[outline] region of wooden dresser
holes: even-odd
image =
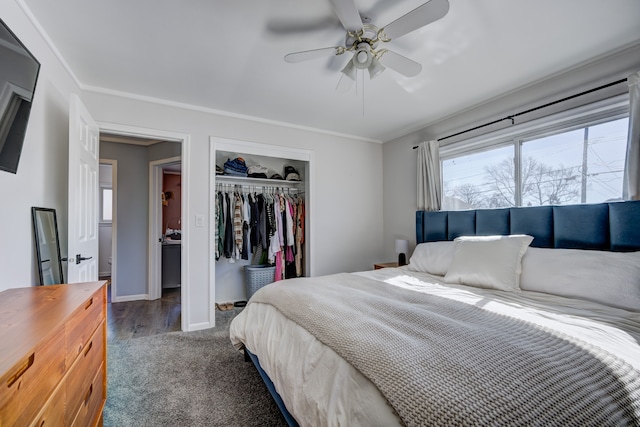
[[[0,426],[91,426],[102,425],[102,413],[106,397],[106,282],[90,282],[74,284],[32,287],[6,290],[0,293]]]

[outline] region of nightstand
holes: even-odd
[[[374,265],[374,269],[391,268],[395,268],[399,267],[398,262],[388,262],[386,263],[375,263]]]

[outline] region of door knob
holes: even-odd
[[[76,264],[80,264],[81,262],[82,261],[92,259],[92,256],[88,257],[82,257],[81,254],[77,254],[76,257]]]

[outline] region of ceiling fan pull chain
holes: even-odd
[[[365,113],[365,89],[364,91],[365,86],[364,71],[362,71],[362,114],[364,119]]]

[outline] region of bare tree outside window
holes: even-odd
[[[573,167],[566,167],[561,164],[557,166],[551,166],[530,157],[525,157],[522,161],[521,183],[522,187],[522,205],[527,206],[573,203],[579,201],[581,180],[577,168]],[[493,164],[486,167],[487,175],[490,179],[485,184],[489,186],[490,192],[484,203],[485,207],[508,207],[515,206],[515,170],[512,159],[507,158],[497,163]]]
[[[531,158],[525,158],[528,168],[528,174],[522,184],[522,204],[525,206],[548,205],[555,205],[571,203],[577,203],[580,201],[581,177],[577,167],[564,167],[561,163],[558,167],[546,165]]]
[[[465,183],[458,186],[454,188],[453,193],[453,197],[457,198],[462,202],[472,206],[480,206],[484,204],[485,195],[478,186],[469,183]]]
[[[490,192],[487,196],[484,207],[494,208],[515,206],[515,170],[514,163],[512,158],[506,158],[501,161],[484,167],[488,178],[485,183],[488,187]]]

